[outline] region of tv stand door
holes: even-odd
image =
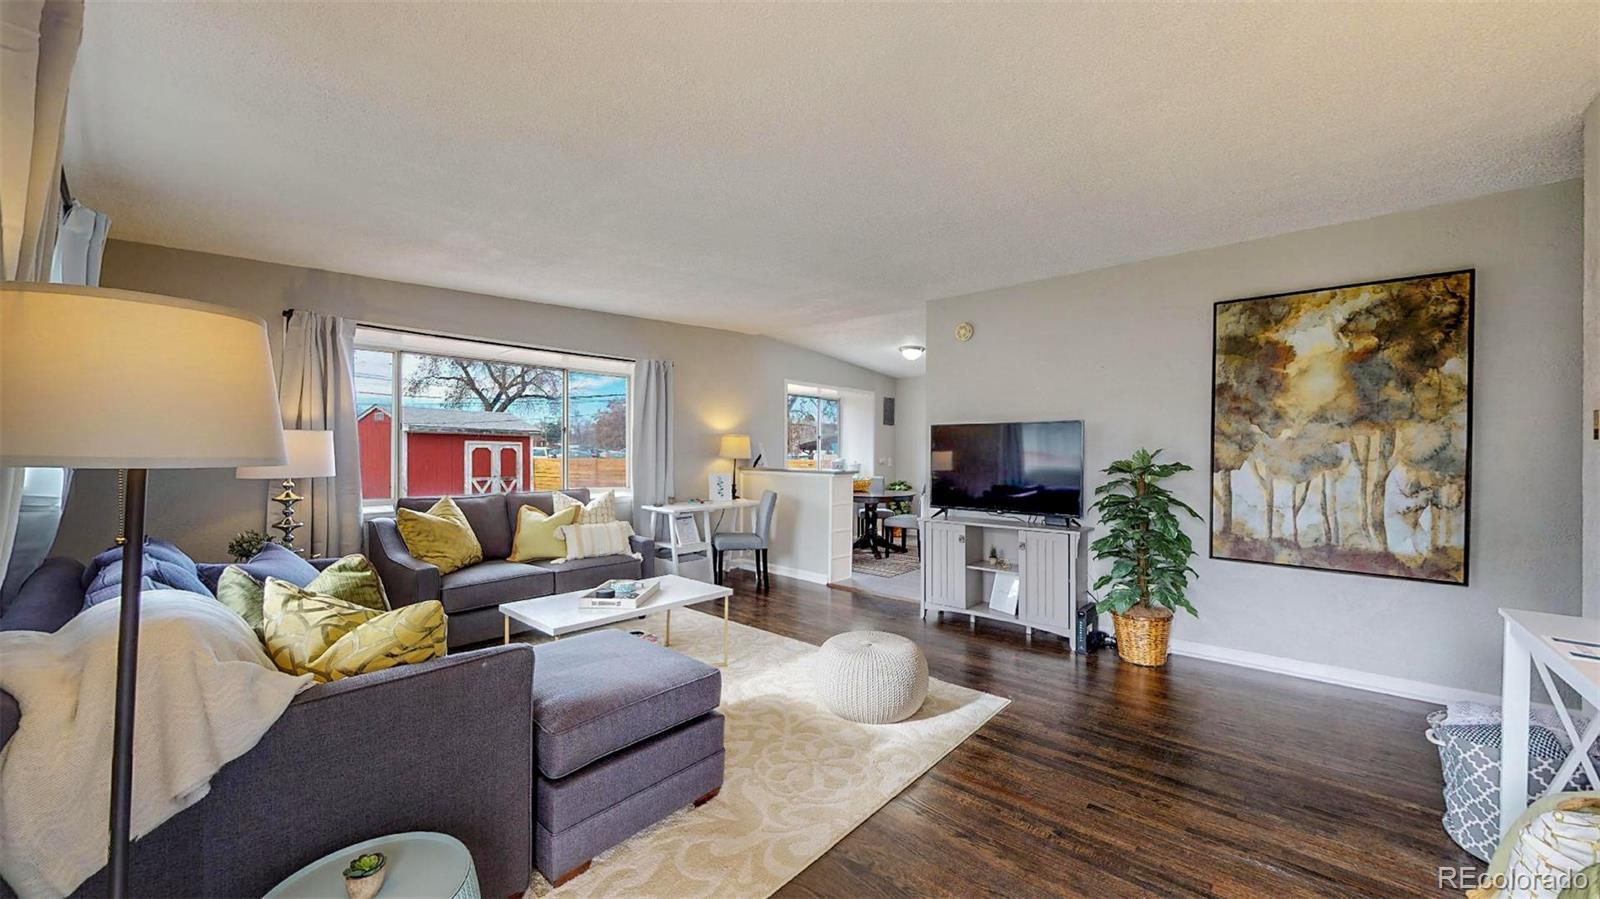
[[[926,541],[922,548],[926,605],[951,609],[966,609],[969,605],[966,565],[968,561],[967,529],[964,525],[950,522],[928,520],[919,539]]]
[[[1025,530],[1019,532],[1019,555],[1021,571],[1021,616],[1026,624],[1052,632],[1070,639],[1075,627],[1075,601],[1073,561],[1076,556],[1074,545],[1079,536],[1076,532]]]

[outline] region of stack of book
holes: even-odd
[[[609,580],[601,585],[584,593],[580,598],[579,607],[584,610],[629,610],[636,609],[647,603],[658,588],[658,583],[629,580]]]

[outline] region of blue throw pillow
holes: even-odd
[[[145,553],[153,558],[180,566],[192,573],[197,571],[197,564],[186,554],[175,545],[167,541],[153,537],[147,537],[145,544]]]
[[[197,564],[173,543],[154,537],[145,537],[144,552],[146,556],[166,563],[192,576],[194,580],[185,580],[189,584],[200,583]],[[82,580],[85,589],[95,582],[106,568],[120,568],[124,547],[115,546],[95,556],[84,570]],[[196,592],[211,593],[209,587]],[[180,589],[194,589],[191,585]],[[144,570],[148,573],[150,569],[147,565]]]
[[[141,589],[177,589],[212,597],[214,592],[200,579],[196,564],[172,543],[155,538],[146,538],[141,564]],[[118,546],[96,555],[84,572],[84,608],[120,597],[122,576],[121,564],[125,547]]]
[[[238,566],[258,582],[264,583],[270,577],[291,583],[299,587],[305,587],[319,574],[318,570],[306,560],[294,552],[278,544],[269,543],[249,561]]]
[[[121,581],[120,568],[113,568],[105,570],[116,574],[102,579],[98,578],[84,594],[83,608],[87,609],[103,602],[119,599],[121,594]],[[151,577],[146,576],[141,579],[141,591],[158,589],[158,586]]]
[[[214,595],[194,573],[179,565],[157,559],[146,553],[142,558],[141,589],[173,589],[186,591],[210,597]],[[84,604],[85,608],[120,596],[122,577],[121,564],[104,566],[85,591]]]

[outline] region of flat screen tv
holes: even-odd
[[[980,424],[938,424],[931,426],[930,506],[1026,515],[1076,517],[1083,515],[1084,449],[1082,420]]]

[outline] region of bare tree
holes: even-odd
[[[607,450],[623,450],[626,444],[626,407],[622,400],[612,400],[594,419],[593,445],[598,449]]]
[[[555,369],[450,357],[418,355],[418,368],[406,379],[405,390],[408,396],[431,395],[434,391],[443,390],[442,403],[454,407],[479,408],[488,411],[504,412],[523,399],[561,400],[563,387],[562,372]]]

